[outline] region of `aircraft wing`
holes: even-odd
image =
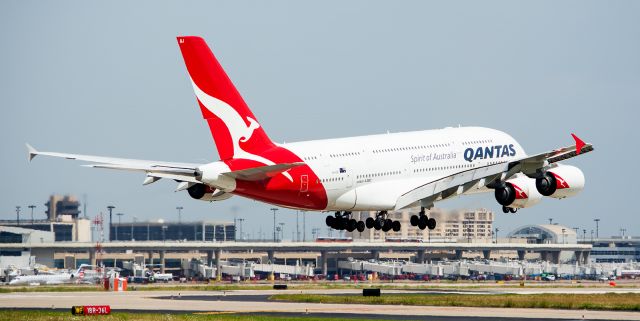
[[[444,199],[462,194],[472,189],[479,189],[485,187],[490,187],[511,177],[517,173],[521,172],[527,175],[534,175],[537,171],[546,167],[553,163],[571,158],[594,150],[591,144],[585,143],[572,133],[576,145],[560,148],[552,151],[524,157],[514,161],[478,167],[433,180],[410,190],[400,196],[396,203],[395,209],[399,210],[413,205],[417,202],[421,202],[424,204],[433,204],[434,201]]]
[[[148,176],[144,183],[145,185],[156,181],[161,178],[166,178],[195,183],[201,183],[196,178],[196,169],[202,164],[180,163],[144,160],[117,158],[98,156],[38,151],[28,144],[26,144],[30,161],[38,155],[85,161],[91,163],[83,166],[98,168],[145,172]]]

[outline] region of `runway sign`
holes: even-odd
[[[72,315],[106,315],[110,314],[111,310],[110,311],[110,306],[106,305],[93,305],[89,306],[72,306],[71,311]]]

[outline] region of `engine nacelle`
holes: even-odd
[[[559,199],[574,196],[583,190],[585,182],[585,178],[583,172],[577,167],[566,165],[559,165],[547,170],[542,176],[536,179],[536,188],[539,193],[543,195]]]
[[[504,182],[504,185],[495,189],[495,197],[498,203],[504,206],[514,208],[523,208],[530,207],[541,201],[542,195],[537,190],[535,180],[531,179],[524,175],[520,174]]]
[[[189,194],[192,198],[204,201],[221,201],[230,198],[232,194],[216,189],[204,184],[195,184],[187,189]]]

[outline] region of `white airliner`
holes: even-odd
[[[203,164],[181,163],[127,159],[38,151],[27,144],[30,161],[38,154],[90,162],[89,167],[145,172],[144,186],[164,178],[179,181],[177,190],[187,190],[192,198],[207,201],[220,201],[236,195],[284,207],[312,211],[333,211],[325,220],[330,227],[351,231],[369,228],[398,231],[401,223],[387,219],[387,211],[420,206],[420,214],[411,217],[411,224],[420,228],[435,228],[436,222],[425,215],[424,208],[431,208],[435,202],[465,194],[494,191],[496,199],[506,213],[537,204],[544,197],[563,198],[577,194],[584,188],[584,176],[579,168],[558,163],[594,149],[572,134],[576,144],[529,156],[516,140],[506,133],[493,129],[477,127],[465,127],[277,144],[272,141],[244,101],[203,39],[199,37],[183,36],[177,38],[201,112],[209,127],[221,160]],[[368,210],[378,211],[376,217],[363,222],[351,218],[351,211]]]
[[[74,273],[65,272],[50,274],[46,273],[42,273],[33,275],[21,275],[16,277],[9,282],[10,285],[21,285],[26,284],[30,285],[37,284],[44,284],[48,285],[73,283],[84,282],[84,274],[83,270],[86,266],[82,266]]]

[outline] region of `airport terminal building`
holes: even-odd
[[[580,243],[592,244],[591,256],[593,261],[599,263],[619,263],[640,262],[640,237],[624,236],[626,237],[618,236],[620,237],[602,238],[598,239],[581,241]]]
[[[111,241],[201,241],[221,242],[228,241],[235,241],[236,235],[235,227],[233,222],[215,221],[173,222],[156,221],[158,222],[132,222],[112,223],[109,235]]]

